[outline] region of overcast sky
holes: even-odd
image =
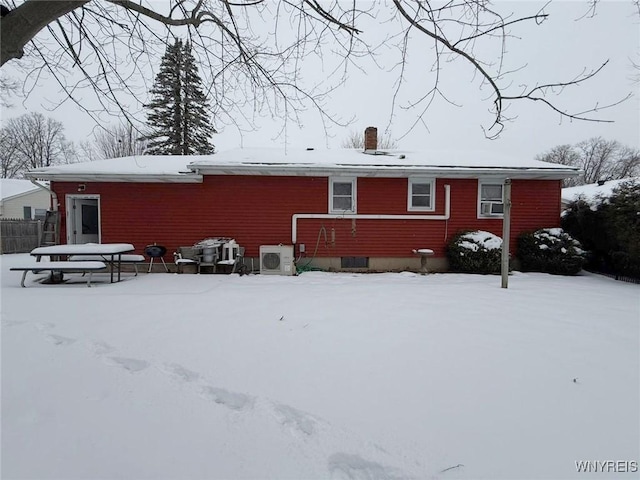
[[[377,69],[370,63],[365,62],[366,73],[352,70],[346,83],[332,94],[326,108],[337,118],[354,118],[353,124],[345,128],[329,125],[327,136],[319,117],[311,108],[302,116],[303,129],[288,121],[284,135],[282,121],[269,117],[257,117],[258,130],[240,135],[233,127],[215,124],[221,132],[213,138],[219,151],[239,147],[286,146],[289,150],[297,147],[338,148],[350,130],[361,132],[368,126],[377,126],[381,134],[388,128],[402,149],[438,149],[490,150],[530,158],[558,144],[573,143],[595,136],[616,139],[629,146],[640,147],[640,70],[634,69],[632,63],[640,64],[640,17],[631,0],[613,2],[602,0],[594,17],[581,18],[588,9],[587,1],[553,2],[545,10],[551,17],[540,26],[522,24],[511,31],[519,37],[508,40],[507,70],[527,66],[514,75],[514,85],[554,82],[573,78],[585,70],[593,70],[609,59],[609,64],[595,79],[576,87],[567,88],[553,100],[558,107],[570,111],[579,111],[616,101],[630,93],[634,97],[615,108],[599,113],[597,117],[616,121],[611,124],[568,121],[539,103],[515,103],[508,109],[508,115],[518,119],[508,124],[498,140],[487,140],[481,127],[491,125],[489,89],[481,89],[478,79],[463,61],[445,64],[441,72],[440,87],[457,106],[438,99],[423,116],[420,109],[402,109],[421,94],[434,78],[425,73],[433,62],[432,52],[425,47],[409,59],[408,81],[399,97],[392,117],[393,95],[397,72],[389,71],[394,59],[383,54],[378,60],[388,71]],[[88,139],[95,124],[70,102],[51,112],[42,108],[61,97],[53,82],[43,80],[27,100],[13,99],[14,108],[2,110],[2,120],[31,111],[40,111],[63,122],[67,137],[75,141]],[[500,12],[533,13],[547,2],[497,2]],[[362,33],[368,40],[378,34],[375,27]],[[7,64],[2,73],[16,76]],[[312,75],[324,75],[318,67]],[[138,118],[145,119],[142,110]]]

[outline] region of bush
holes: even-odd
[[[563,228],[581,242],[590,253],[590,258],[585,268],[601,272],[640,278],[640,181],[636,180],[622,183],[614,189],[610,197],[600,198],[590,203],[582,199],[571,203],[563,215],[562,220]]]
[[[541,229],[531,233],[522,234],[518,239],[518,256],[523,271],[542,272],[561,275],[575,275],[581,271],[587,260],[587,253],[581,247],[580,243],[560,228],[552,228],[548,229]]]
[[[483,231],[473,231],[471,232],[464,232],[455,236],[449,244],[447,249],[447,253],[450,269],[456,272],[487,274],[499,273],[501,268],[501,255],[502,239],[489,232]]]

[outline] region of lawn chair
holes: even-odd
[[[248,268],[244,263],[244,259],[245,247],[239,247],[231,273],[237,273],[241,276],[248,273]]]
[[[244,256],[245,248],[237,245],[238,244],[233,244],[231,249],[230,247],[227,254],[233,257],[232,258],[224,259],[218,262],[217,263],[218,267],[222,268],[224,272],[231,273],[238,273],[241,275],[248,273],[248,269],[244,263]]]
[[[200,257],[199,253],[195,248],[191,247],[179,247],[177,252],[174,253],[174,262],[177,268],[177,273],[183,273],[183,269],[185,265],[195,265],[198,273],[200,273]]]

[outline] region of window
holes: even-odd
[[[356,178],[330,178],[329,207],[330,213],[356,213]]]
[[[434,211],[434,180],[426,178],[409,178],[408,183],[408,211]]]
[[[32,211],[31,206],[23,206],[23,218],[26,219],[32,219]]]
[[[479,183],[479,216],[483,217],[502,216],[504,211],[503,190],[503,183]]]
[[[98,207],[97,204],[81,204],[81,218],[82,226],[81,230],[83,235],[98,235],[99,231]]]
[[[46,214],[47,210],[45,209],[36,208],[35,210],[35,214],[34,215],[36,220],[39,220],[44,221],[46,217]]]

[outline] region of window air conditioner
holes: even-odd
[[[294,253],[293,246],[287,245],[264,245],[260,247],[260,273],[270,275],[293,275],[296,273],[294,261]]]

